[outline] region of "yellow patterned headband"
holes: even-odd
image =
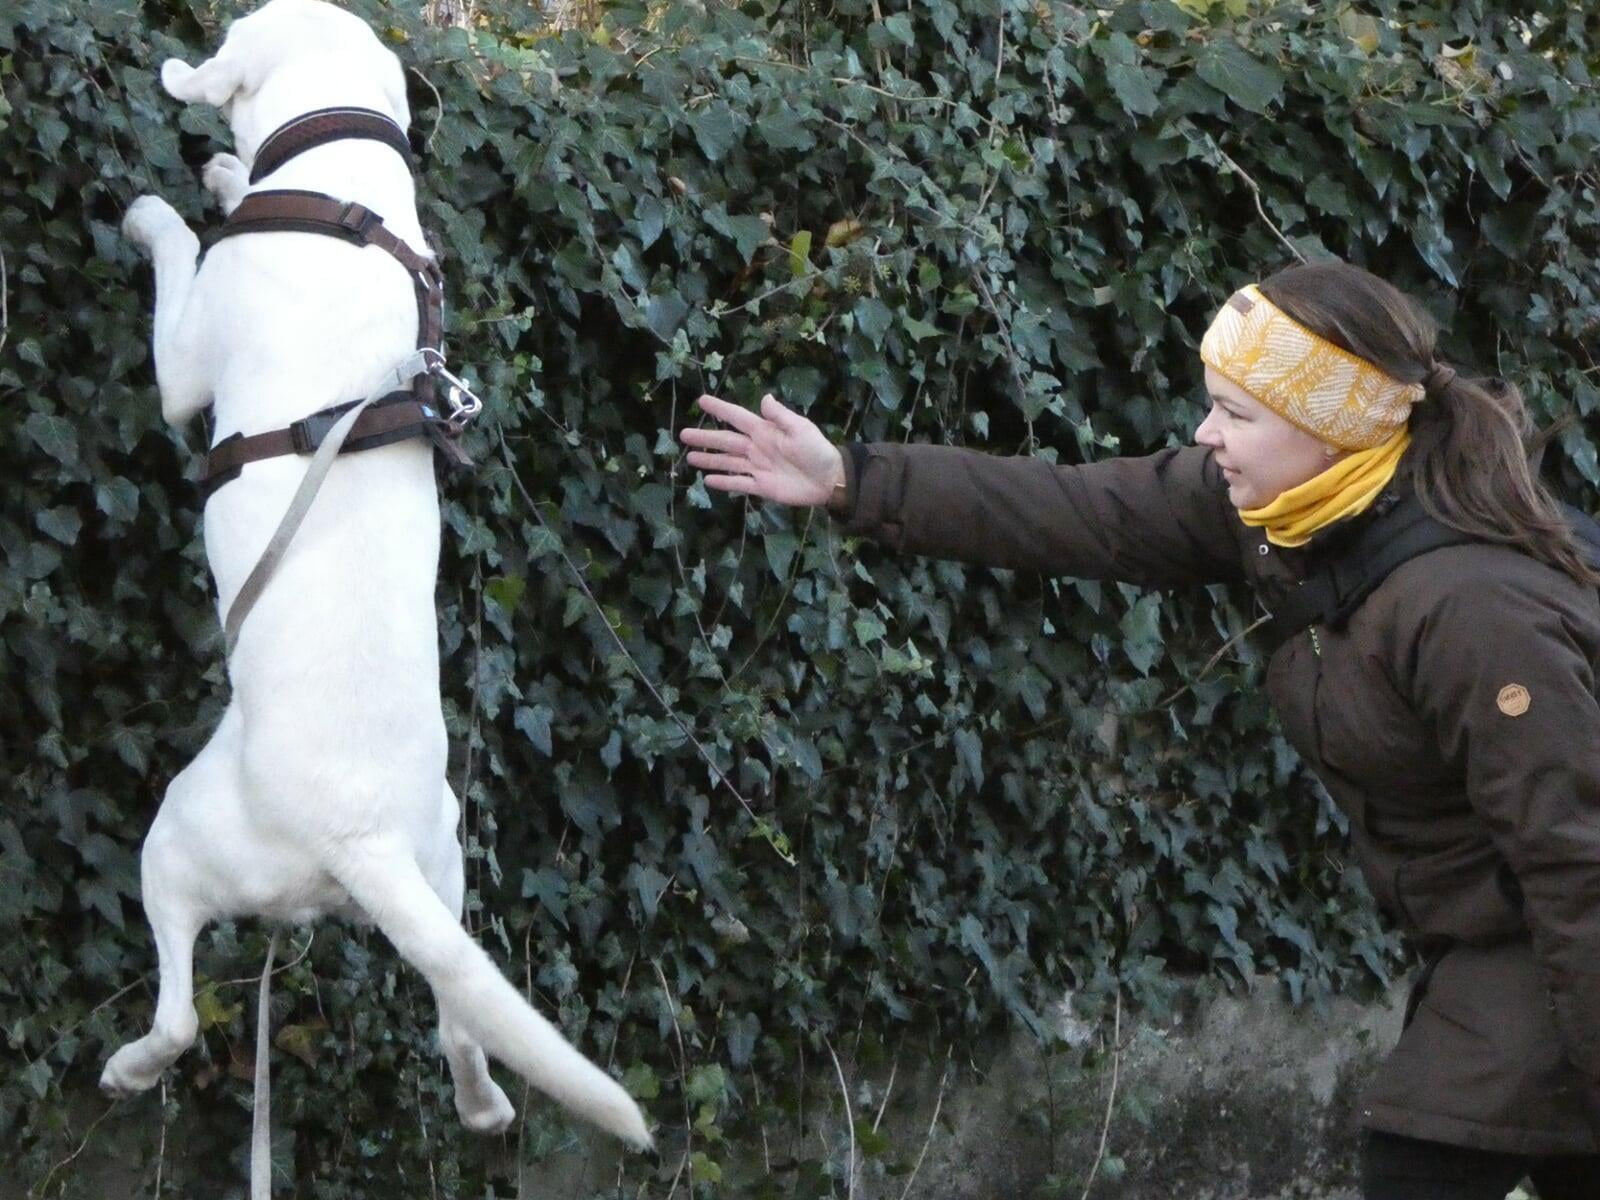
[[[1343,450],[1369,449],[1383,444],[1407,424],[1410,408],[1426,394],[1422,384],[1402,384],[1371,363],[1331,343],[1292,319],[1263,295],[1257,286],[1250,284],[1233,295],[1205,333],[1201,347],[1202,360],[1290,422]]]

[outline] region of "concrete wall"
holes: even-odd
[[[1087,1192],[1095,1200],[1357,1200],[1358,1098],[1365,1077],[1399,1034],[1403,990],[1374,1005],[1339,999],[1321,1008],[1291,1009],[1272,980],[1262,980],[1248,989],[1196,998],[1180,1016],[1159,1025],[1123,1018],[1116,1055],[1109,1054],[1111,1023],[1095,1028],[1075,1018],[1067,1001],[1055,1016],[1069,1045],[1047,1058],[1028,1034],[959,1049],[946,1064],[892,1068],[859,1069],[843,1060],[853,1117],[888,1141],[874,1156],[858,1144],[853,1189],[846,1184],[851,1153],[839,1081],[831,1059],[808,1063],[804,1127],[771,1128],[762,1146],[714,1147],[731,1197],[755,1192],[770,1161],[780,1196],[795,1194],[795,1160],[825,1158],[839,1195],[861,1200],[1079,1200]],[[526,1168],[521,1196],[530,1200],[582,1200],[616,1177],[613,1157],[559,1152]],[[668,1111],[658,1110],[667,1179],[683,1155],[683,1140]]]
[[[789,1079],[760,1081],[766,1097],[803,1077],[803,1105],[740,1146],[699,1142],[723,1169],[722,1197],[847,1195],[853,1200],[1069,1200],[1095,1200],[1356,1200],[1357,1099],[1368,1072],[1399,1034],[1402,992],[1370,1006],[1340,999],[1321,1008],[1291,1009],[1272,979],[1247,988],[1193,997],[1175,1018],[1156,1025],[1123,1014],[1113,1054],[1110,1020],[1092,1026],[1075,1015],[1069,997],[1053,1016],[1064,1043],[1048,1056],[1026,1033],[956,1048],[948,1061],[917,1066],[906,1049],[899,1061],[853,1062],[847,1044],[838,1047],[856,1129],[866,1129],[852,1154],[841,1086],[831,1057],[813,1057]],[[547,1102],[533,1101],[519,1152],[516,1138],[479,1140],[454,1127],[435,1131],[441,1142],[495,1159],[524,1160],[519,1200],[587,1200],[598,1193],[616,1194],[619,1154],[614,1142],[563,1126]],[[66,1168],[68,1198],[137,1195],[139,1180],[119,1178],[119,1166],[87,1155]],[[685,1157],[681,1116],[659,1101],[651,1106],[663,1152],[654,1179],[639,1195],[664,1200]],[[0,1200],[22,1200],[26,1188],[0,1167]],[[626,1169],[631,1196],[643,1177],[636,1159]],[[237,1156],[247,1150],[249,1127],[241,1120]],[[748,1099],[758,1084],[745,1077],[735,1084]],[[682,1177],[675,1196],[689,1198]]]

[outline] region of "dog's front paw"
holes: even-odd
[[[130,241],[152,250],[159,241],[176,233],[193,235],[182,218],[168,202],[154,194],[138,197],[129,207],[122,222],[122,232]]]
[[[470,1104],[458,1089],[456,1096],[458,1114],[466,1128],[471,1132],[489,1135],[503,1133],[516,1117],[514,1109],[504,1092],[498,1085],[491,1082],[483,1095],[472,1098]]]
[[[213,156],[202,170],[201,178],[203,186],[216,197],[225,215],[231,213],[237,206],[249,187],[249,169],[234,154],[220,153]]]

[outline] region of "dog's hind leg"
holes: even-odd
[[[524,1079],[577,1114],[639,1148],[652,1144],[640,1110],[622,1087],[570,1045],[559,1032],[524,1000],[431,888],[413,856],[398,842],[363,839],[336,847],[325,866],[393,944],[399,953],[426,977],[441,1007],[485,1052],[509,1066]]]
[[[195,340],[196,322],[188,310],[197,272],[200,241],[172,206],[158,196],[144,195],[132,202],[121,225],[124,235],[149,251],[156,275],[156,298],[153,326],[153,353],[164,418],[172,425],[183,425],[210,402],[210,384],[204,373]]]
[[[160,834],[159,818],[146,842],[141,860],[141,885],[146,914],[152,928],[159,958],[159,993],[152,1029],[147,1035],[120,1048],[107,1063],[99,1083],[103,1091],[115,1097],[126,1097],[153,1087],[162,1073],[194,1042],[198,1029],[193,987],[193,948],[206,916],[184,891],[182,854],[172,839]]]
[[[456,1110],[466,1128],[475,1132],[490,1134],[504,1132],[516,1114],[504,1092],[490,1076],[485,1053],[460,1022],[454,1019],[442,997],[439,1001],[439,1039],[453,1078]],[[459,924],[463,911],[465,886],[462,851],[455,832],[460,807],[449,785],[445,785],[441,815],[441,840],[438,854],[430,863],[429,882]]]

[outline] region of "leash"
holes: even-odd
[[[253,1130],[250,1166],[250,1200],[270,1200],[272,1167],[271,1156],[269,1000],[271,975],[280,932],[275,928],[270,938],[258,992],[258,1013],[253,1103]]]
[[[431,364],[428,350],[417,350],[390,372],[373,392],[350,407],[331,427],[318,446],[309,466],[278,526],[230,607],[224,620],[225,656],[231,659],[243,623],[276,572],[292,539],[303,521],[351,430],[368,406],[420,374],[442,372],[442,364]]]

